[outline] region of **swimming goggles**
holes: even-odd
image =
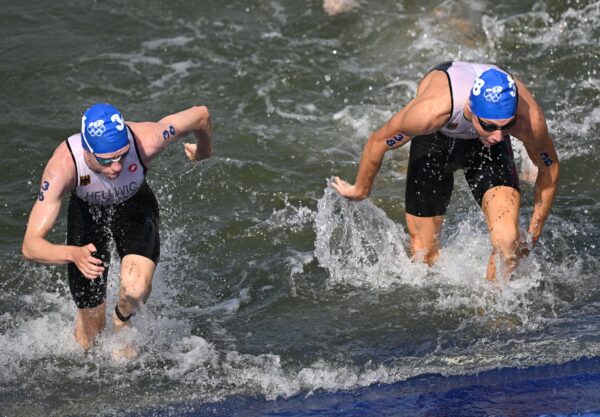
[[[94,156],[100,165],[109,165],[115,162],[117,162],[124,158],[128,155],[129,151],[129,148],[126,152],[114,158],[102,158],[94,154]]]
[[[516,116],[510,121],[506,124],[502,126],[500,126],[493,124],[485,122],[480,118],[477,115],[477,119],[483,130],[487,132],[493,132],[499,130],[505,130],[510,128],[514,126],[516,122]]]

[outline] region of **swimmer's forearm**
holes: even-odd
[[[42,238],[38,237],[31,237],[24,240],[22,247],[23,256],[28,260],[40,263],[49,264],[63,264],[73,262],[74,258],[74,252],[78,247],[74,246],[53,244]]]
[[[194,134],[197,140],[197,144],[198,152],[203,155],[208,156],[212,154],[212,135],[213,135],[211,122],[210,115],[207,114],[207,117],[200,119],[199,126],[195,131],[194,129]]]
[[[380,147],[375,141],[373,134],[367,142],[362,155],[355,183],[355,187],[361,199],[369,196],[375,177],[379,171],[385,152],[385,148]]]
[[[549,214],[557,188],[559,173],[559,165],[557,161],[551,166],[539,171],[534,190],[534,203],[533,212],[528,232],[532,235],[534,243],[540,237],[542,229]]]

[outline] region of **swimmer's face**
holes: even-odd
[[[125,158],[129,151],[129,145],[127,147],[114,153],[104,154],[94,154],[86,151],[86,161],[92,170],[99,173],[107,178],[112,180],[117,178],[120,174],[122,170]]]
[[[480,118],[474,114],[471,115],[472,123],[475,128],[479,138],[484,145],[491,146],[496,144],[502,141],[505,134],[513,127],[516,122],[516,116],[508,119],[490,119]]]

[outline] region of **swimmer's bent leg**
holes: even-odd
[[[502,270],[503,274],[507,279],[517,266],[517,252],[519,240],[519,228],[518,221],[520,201],[519,181],[509,136],[506,136],[503,141],[491,147],[486,147],[477,141],[471,142],[465,164],[465,177],[477,202],[481,206],[487,221],[493,250],[488,263],[486,278],[491,281],[496,279],[496,268],[495,255],[500,254]]]
[[[134,198],[118,206],[115,216],[112,229],[119,254],[122,258],[121,268],[119,298],[116,308],[120,314],[113,314],[118,322],[125,323],[118,316],[126,318],[134,314],[140,303],[144,303],[150,295],[154,271],[160,255],[159,214],[158,204],[154,195],[145,182]]]
[[[451,163],[452,150],[449,146],[451,139],[437,134],[432,134],[414,137],[411,141],[409,163],[407,175],[405,199],[407,228],[411,239],[411,247],[412,257],[432,265],[436,260],[439,254],[439,236],[443,223],[444,216],[448,207],[453,189],[454,180]]]
[[[110,254],[108,250],[108,244],[110,237],[107,224],[101,220],[106,218],[106,214],[99,208],[92,207],[76,196],[72,195],[69,202],[67,220],[67,245],[82,246],[90,243],[94,244],[97,250],[95,256],[103,260],[105,269],[101,277],[94,279],[88,279],[81,273],[74,263],[69,263],[67,267],[70,291],[75,302],[78,307],[74,332],[77,342],[85,349],[91,348],[97,335],[105,328],[105,308],[106,284]]]

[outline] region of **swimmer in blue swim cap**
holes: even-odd
[[[104,176],[110,179],[116,179],[121,173],[122,164],[118,164],[113,166],[112,162],[117,162],[128,155],[130,148],[129,133],[122,115],[115,107],[109,104],[95,104],[85,111],[81,121],[81,146],[85,153],[86,161],[89,166],[94,166],[96,162],[103,167],[94,170],[97,171],[101,170]]]
[[[82,118],[81,138],[84,149],[95,154],[108,154],[118,152],[129,146],[128,134],[124,120],[119,110],[109,104],[95,104],[86,110]]]
[[[140,304],[145,302],[150,294],[153,276],[160,253],[159,216],[157,200],[144,178],[151,161],[177,140],[193,132],[198,143],[184,143],[184,152],[189,159],[195,161],[210,157],[212,150],[212,130],[210,116],[207,107],[197,106],[167,116],[157,122],[126,122],[120,111],[110,104],[95,104],[85,111],[81,120],[80,131],[61,143],[48,162],[42,176],[40,191],[31,212],[21,251],[26,259],[47,264],[67,264],[70,291],[77,307],[75,339],[85,349],[89,349],[105,326],[107,277],[110,260],[110,240],[114,240],[121,260],[119,294],[112,313],[115,332],[126,330],[131,326],[131,318]],[[62,198],[67,193],[69,197],[67,220],[67,245],[55,244],[46,239],[59,214]],[[126,345],[114,349],[114,358],[133,357],[137,352],[136,346]]]
[[[473,125],[477,127],[479,139],[485,144],[490,146],[503,141],[503,131],[506,131],[516,124],[516,113],[518,98],[517,88],[513,79],[510,75],[495,68],[490,68],[484,72],[474,81],[469,98],[469,108],[474,115],[476,120]]]
[[[371,134],[364,148],[355,182],[351,184],[336,176],[331,185],[341,195],[352,200],[361,200],[368,197],[385,153],[411,142],[405,197],[406,222],[411,242],[412,256],[431,265],[438,259],[440,233],[453,188],[455,170],[462,169],[473,196],[485,215],[493,248],[488,263],[486,277],[493,282],[499,275],[509,279],[522,257],[527,255],[540,236],[552,205],[559,178],[559,161],[542,110],[527,88],[507,72],[492,64],[452,61],[435,66],[419,82],[415,98],[393,116],[379,129]],[[535,183],[533,212],[527,232],[521,235],[519,227],[520,189],[511,144],[511,136],[523,142],[526,151],[538,170]]]

